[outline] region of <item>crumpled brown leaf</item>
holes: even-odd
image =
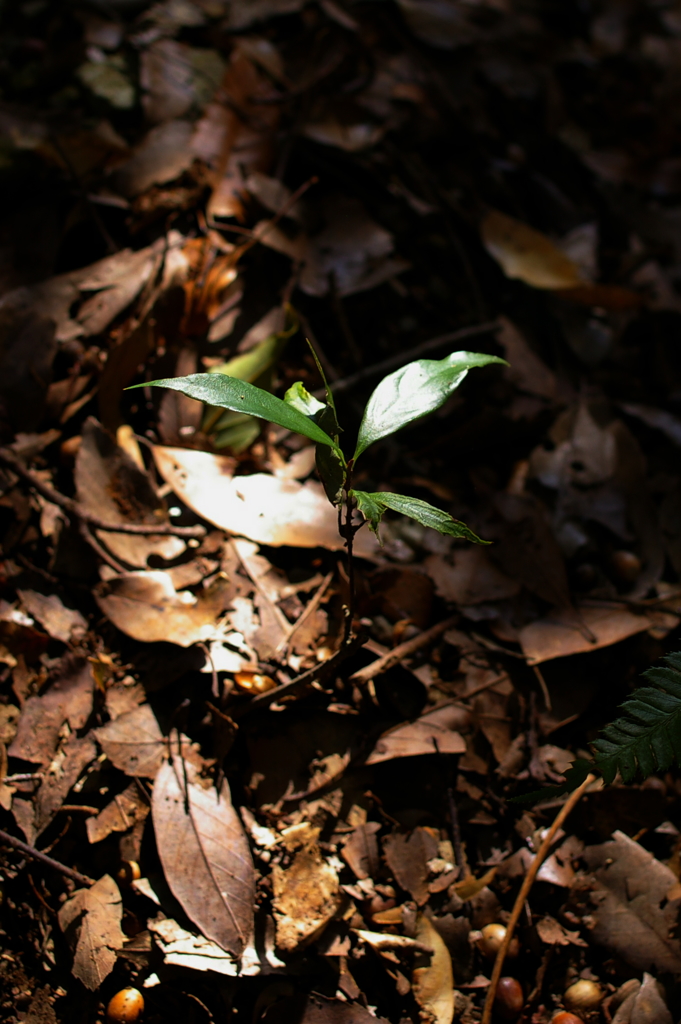
[[[315,938],[334,916],[340,905],[340,895],[338,878],[335,868],[324,859],[317,843],[318,829],[309,830],[308,840],[296,853],[291,864],[286,869],[275,863],[272,870],[273,908],[276,925],[276,945],[283,950],[291,951]]]
[[[19,589],[17,593],[24,607],[43,627],[51,637],[65,643],[82,638],[87,630],[87,622],[78,610],[66,607],[57,594],[46,595],[33,590]]]
[[[140,788],[136,783],[132,783],[123,792],[116,795],[98,815],[86,819],[86,827],[89,843],[98,843],[113,832],[125,832],[138,822],[144,821],[150,810],[149,801],[142,796]]]
[[[350,836],[341,849],[341,855],[359,880],[376,876],[380,867],[378,845],[376,834],[382,826],[377,822],[368,822],[358,826]]]
[[[412,979],[414,995],[425,1019],[435,1024],[451,1024],[454,1016],[455,996],[453,971],[450,954],[442,938],[426,914],[422,914],[418,917],[416,936],[416,940],[432,948],[433,952],[429,963],[414,968]]]
[[[673,872],[627,835],[617,831],[611,841],[584,849],[583,857],[594,878],[587,880],[593,910],[585,921],[595,942],[614,952],[637,970],[655,969],[659,972],[681,973],[681,946],[674,933],[681,897],[673,895],[671,891],[678,881]]]
[[[50,762],[56,749],[61,728],[64,722],[68,722],[71,730],[79,730],[84,727],[92,711],[94,682],[91,664],[82,657],[64,659],[60,676],[43,695],[28,698],[23,707],[16,735],[8,750],[9,756],[44,765]]]
[[[384,839],[384,856],[398,884],[413,897],[419,906],[426,903],[430,894],[427,882],[429,871],[428,862],[438,856],[438,842],[430,830],[418,826],[410,834],[394,833]]]
[[[58,912],[59,925],[75,947],[72,972],[91,991],[97,989],[114,968],[117,953],[126,939],[120,925],[122,917],[122,902],[119,890],[114,880],[108,875],[104,875],[91,888],[77,890]]]
[[[225,630],[217,620],[230,604],[235,591],[233,585],[221,576],[217,577],[210,587],[200,590],[196,596],[187,590],[177,592],[168,573],[159,570],[121,574],[96,586],[93,594],[102,610],[118,629],[135,639],[145,642],[165,641],[189,648],[194,643],[225,639]]]
[[[470,721],[470,715],[466,710],[452,704],[445,704],[426,713],[413,722],[397,726],[389,730],[380,737],[366,761],[368,765],[403,757],[437,753],[437,748],[442,753],[461,754],[466,752],[466,741],[454,727],[466,728]]]
[[[133,710],[125,713],[93,732],[103,751],[116,768],[128,775],[154,778],[162,763],[165,750],[164,738],[150,704],[142,704]]]
[[[152,813],[158,851],[168,885],[188,916],[209,939],[234,956],[241,956],[253,933],[254,873],[250,849],[239,818],[232,805],[228,783],[223,780],[219,793],[213,785],[203,786],[193,765],[176,757],[162,765],[155,779],[152,801]]]
[[[163,954],[164,962],[198,971],[209,971],[234,977],[238,971],[238,965],[232,955],[224,950],[216,943],[202,936],[189,932],[172,919],[159,916],[148,921],[148,926]]]
[[[672,1024],[673,1019],[661,993],[660,988],[655,978],[650,974],[644,971],[642,984],[637,981],[635,989],[622,1003],[618,1008],[612,1020],[612,1024]]]

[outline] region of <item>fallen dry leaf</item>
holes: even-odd
[[[501,266],[507,277],[517,279],[536,288],[554,290],[576,288],[586,283],[578,266],[548,237],[525,224],[493,208],[486,215],[481,226],[482,239],[487,251]]]
[[[239,818],[232,805],[228,783],[223,780],[219,793],[213,785],[205,789],[198,780],[198,774],[191,764],[176,757],[162,765],[155,779],[152,801],[152,813],[158,851],[168,885],[188,916],[206,937],[234,956],[240,956],[251,939],[253,928],[254,874],[250,849]]]
[[[612,1019],[612,1024],[673,1024],[673,1018],[665,1002],[661,988],[657,981],[651,974],[643,972],[643,983],[637,983],[637,988],[621,1003]]]
[[[217,620],[230,604],[235,591],[231,583],[219,575],[210,587],[199,591],[196,596],[189,591],[177,592],[168,573],[159,570],[121,574],[95,586],[94,595],[101,609],[118,629],[135,639],[145,642],[165,641],[184,647],[189,647],[196,643],[224,639],[225,631]]]
[[[651,627],[654,623],[644,615],[638,615],[624,608],[604,608],[584,606],[573,611],[554,612],[546,618],[537,620],[522,628],[517,635],[529,665],[535,665],[552,659],[590,651],[609,646]]]
[[[164,738],[150,704],[142,704],[94,731],[94,735],[108,758],[116,767],[127,775],[154,778],[161,766],[166,749]]]
[[[431,922],[430,918],[424,914],[420,914],[417,923],[416,940],[433,948],[433,953],[428,964],[415,967],[412,976],[412,985],[415,998],[425,1018],[435,1024],[451,1024],[454,1016],[455,997],[454,982],[451,957],[442,938]]]
[[[438,855],[438,841],[429,829],[418,827],[408,834],[394,833],[386,837],[383,844],[384,856],[398,884],[409,893],[419,906],[424,905],[430,896],[427,881],[430,871],[428,863]]]
[[[75,948],[72,972],[91,991],[97,989],[113,969],[116,959],[116,954],[125,941],[125,936],[121,929],[122,901],[117,885],[109,875],[104,875],[91,888],[77,890],[59,911],[58,916],[60,927]]]
[[[341,855],[359,880],[377,876],[380,865],[378,846],[376,835],[381,826],[378,822],[368,822],[358,826],[350,836],[341,849]]]
[[[44,765],[49,764],[56,749],[61,729],[67,721],[72,731],[83,729],[92,711],[94,682],[91,664],[82,657],[68,657],[62,664],[62,672],[59,677],[42,696],[29,697],[23,707],[15,738],[8,750],[9,756]]]
[[[611,841],[584,849],[583,858],[594,879],[580,881],[579,886],[588,885],[593,910],[586,922],[594,941],[616,954],[637,970],[655,969],[659,972],[679,973],[681,969],[681,946],[674,933],[681,897],[669,899],[668,894],[678,880],[670,869],[655,859],[652,854],[622,832],[617,831]]]
[[[327,500],[320,484],[310,481],[304,484],[260,473],[247,476],[232,477],[233,460],[202,451],[154,446],[153,453],[159,473],[181,500],[202,517],[220,528],[260,543],[276,546],[323,547],[333,550],[341,550],[344,544],[337,531],[337,513]],[[365,530],[355,537],[355,553],[361,557],[373,558],[379,549],[375,538]]]
[[[520,583],[506,575],[491,562],[481,547],[474,546],[467,549],[457,548],[448,556],[434,554],[427,557],[423,564],[434,583],[438,595],[448,601],[461,605],[472,605],[487,601],[499,601],[513,596],[520,591]]]
[[[238,964],[232,955],[224,950],[216,943],[202,936],[189,932],[172,919],[161,916],[148,921],[147,926],[154,937],[163,955],[165,963],[201,971],[211,971],[222,975],[235,976],[238,972]]]
[[[76,609],[67,608],[56,594],[45,595],[36,591],[28,590],[16,590],[24,607],[43,627],[51,637],[65,643],[82,638],[87,630],[87,622],[81,614]]]
[[[554,918],[549,915],[545,915],[536,925],[537,932],[542,942],[550,946],[560,945],[558,946],[574,945],[586,947],[588,945],[581,937],[578,931],[570,931],[566,929]]]
[[[117,794],[109,804],[96,816],[88,818],[86,822],[86,829],[89,842],[94,843],[100,842],[113,832],[125,832],[138,822],[144,821],[150,810],[149,801],[143,797],[140,787],[136,783],[132,783],[121,793]]]
[[[315,938],[335,915],[340,905],[340,895],[338,878],[335,868],[324,859],[317,844],[313,841],[306,845],[296,853],[291,864],[285,869],[276,864],[272,867],[273,910],[276,924],[276,941],[279,948],[286,951],[291,951]]]
[[[461,754],[466,752],[466,742],[458,731],[454,731],[454,727],[466,728],[470,721],[470,714],[462,708],[449,703],[423,715],[414,722],[394,727],[383,734],[366,760],[366,764],[374,764],[397,758],[437,753]]]

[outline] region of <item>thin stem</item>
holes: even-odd
[[[29,857],[45,864],[84,887],[90,887],[95,884],[94,880],[67,866],[38,850],[34,847],[0,829],[0,842],[13,847]]]

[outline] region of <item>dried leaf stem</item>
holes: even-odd
[[[69,878],[82,887],[90,887],[94,884],[94,880],[67,866],[19,839],[0,829],[0,843],[8,845],[18,850],[27,856],[43,863]]]
[[[183,538],[202,538],[207,530],[202,526],[183,527],[170,524],[146,525],[148,524],[109,523],[90,513],[74,500],[62,494],[38,478],[22,463],[20,459],[6,448],[0,448],[0,463],[8,468],[27,483],[34,490],[48,501],[63,509],[66,513],[75,517],[92,527],[101,531],[138,535],[165,536],[177,536]]]
[[[496,957],[481,1019],[481,1024],[490,1024],[497,989],[504,963],[515,929],[532,886],[539,870],[549,852],[558,830],[581,798],[587,788],[597,777],[593,774],[589,774],[582,784],[569,795],[550,827],[524,879],[515,901],[510,917],[506,925],[506,932]]]
[[[458,620],[458,614],[435,625],[429,629],[398,645],[390,651],[367,666],[354,673],[350,678],[360,684],[366,683],[425,646],[455,625]]]

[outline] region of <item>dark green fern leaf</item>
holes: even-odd
[[[665,771],[675,760],[681,764],[681,651],[663,659],[668,667],[653,667],[643,674],[651,685],[637,689],[621,707],[625,715],[608,725],[593,745],[595,753],[595,767],[602,773],[605,783],[611,783],[619,771],[624,783],[632,782],[639,771],[645,777],[656,771]]]

